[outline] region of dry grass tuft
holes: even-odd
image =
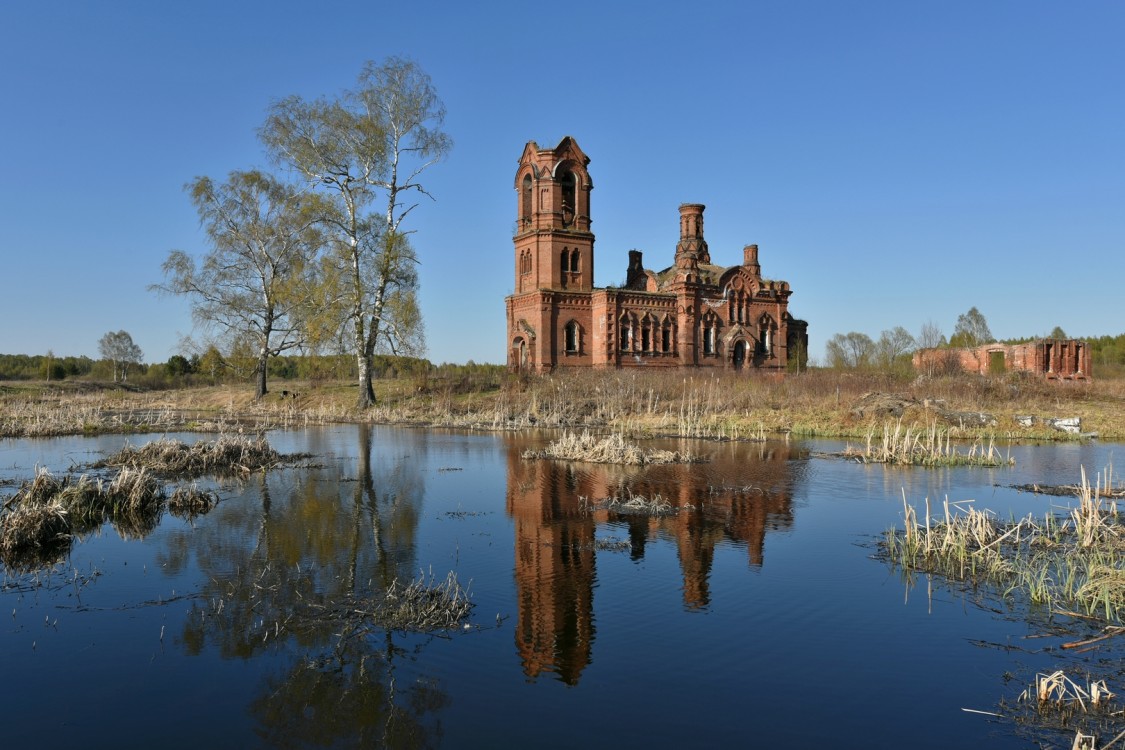
[[[579,497],[580,509],[586,513],[605,510],[622,515],[638,515],[654,517],[677,515],[681,510],[688,509],[688,506],[674,506],[659,495],[655,495],[650,499],[643,496],[630,494],[626,497],[611,497],[598,500],[591,500],[585,497]]]
[[[167,504],[169,512],[178,517],[190,520],[198,516],[209,512],[219,503],[219,496],[215,492],[201,489],[194,483],[189,486],[178,487],[168,499]]]
[[[0,516],[0,562],[13,569],[31,569],[55,563],[69,551],[74,536],[97,529],[109,521],[123,538],[144,538],[156,528],[165,509],[166,487],[145,468],[123,468],[109,480],[94,480],[85,475],[56,478],[45,469],[38,469],[33,479],[23,483],[15,495],[4,501]],[[175,491],[174,511],[194,516],[209,511],[218,500],[214,493],[203,492],[194,487]]]
[[[26,570],[53,564],[63,558],[69,550],[71,542],[71,526],[65,510],[56,500],[42,503],[36,502],[23,503],[0,514],[0,560],[11,570]]]
[[[647,451],[631,443],[627,443],[622,435],[614,433],[600,439],[583,430],[581,434],[564,432],[561,438],[551,443],[543,451],[527,450],[521,455],[526,459],[550,459],[573,460],[594,463],[633,465],[687,463],[701,462],[705,460],[688,453],[663,450]]]
[[[96,464],[95,467],[113,467],[144,468],[163,475],[176,476],[199,476],[209,474],[248,473],[276,466],[282,458],[262,435],[256,438],[223,436],[215,441],[201,441],[191,445],[171,439],[156,440],[138,448],[127,445],[119,452]]]
[[[396,578],[388,588],[381,603],[368,614],[377,625],[385,629],[422,632],[458,628],[469,616],[473,607],[469,594],[460,584],[455,573],[450,571],[443,582],[435,583],[432,574],[427,581],[424,574],[405,585]]]

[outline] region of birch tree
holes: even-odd
[[[259,135],[274,158],[302,175],[327,198],[322,220],[331,237],[323,261],[322,292],[326,302],[332,302],[338,312],[338,328],[356,357],[359,385],[358,405],[363,408],[373,405],[372,360],[377,350],[398,354],[421,354],[423,347],[422,322],[417,305],[417,259],[402,223],[417,205],[414,200],[420,196],[431,197],[420,180],[424,172],[447,154],[452,143],[442,129],[445,111],[428,76],[412,61],[391,57],[380,64],[366,63],[354,88],[333,99],[308,100],[295,95],[274,104]]]
[[[141,349],[133,340],[130,334],[123,330],[115,332],[107,332],[98,342],[99,352],[103,359],[111,360],[113,367],[113,381],[117,382],[119,374],[122,381],[126,381],[129,364],[139,364],[143,358],[143,353]]]
[[[198,177],[186,186],[211,246],[199,263],[181,249],[172,251],[162,266],[166,282],[153,286],[156,290],[190,297],[194,322],[233,346],[249,345],[256,359],[254,372],[257,399],[267,394],[267,360],[303,343],[304,318],[314,309],[314,260],[320,245],[316,201],[269,175],[255,170],[231,172],[226,182],[217,184],[207,177]]]

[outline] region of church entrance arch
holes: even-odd
[[[741,370],[746,359],[747,347],[745,341],[741,340],[735,343],[732,356],[733,365],[736,370]]]

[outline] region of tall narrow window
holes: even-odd
[[[669,318],[665,317],[662,323],[661,330],[661,353],[671,353],[672,349],[672,337],[671,322]]]
[[[620,322],[620,350],[624,352],[631,351],[632,347],[633,333],[632,321],[628,315],[622,315]]]
[[[571,321],[566,325],[564,330],[565,346],[565,352],[575,354],[579,352],[580,338],[580,331],[577,321]]]
[[[559,178],[562,190],[562,211],[564,224],[571,224],[575,213],[576,181],[573,173],[568,170],[562,173]]]
[[[645,352],[651,352],[652,348],[652,326],[650,316],[646,315],[642,322],[642,332],[641,349]]]
[[[572,251],[570,262],[570,272],[577,274],[579,271],[579,251],[576,249]]]
[[[532,206],[532,179],[530,173],[523,178],[521,193],[521,217],[524,227],[529,226],[531,222]]]

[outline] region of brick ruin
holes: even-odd
[[[1034,373],[1050,380],[1086,380],[1090,378],[1091,369],[1090,348],[1084,340],[1041,339],[1030,343],[1016,344],[992,343],[973,348],[934,348],[917,350],[912,357],[915,371],[926,374],[946,372],[951,369],[980,374],[997,374],[1014,371]]]
[[[738,371],[784,372],[791,365],[803,369],[807,361],[807,322],[792,318],[787,307],[791,293],[789,283],[762,277],[757,244],[744,247],[742,265],[727,267],[713,265],[703,230],[703,204],[680,205],[679,236],[672,265],[658,272],[644,268],[642,252],[630,250],[624,286],[594,288],[594,237],[591,226],[589,159],[570,136],[551,149],[540,148],[533,140],[525,146],[516,172],[517,216],[514,238],[515,292],[506,298],[508,365],[513,370],[542,373],[562,368],[688,367]]]

